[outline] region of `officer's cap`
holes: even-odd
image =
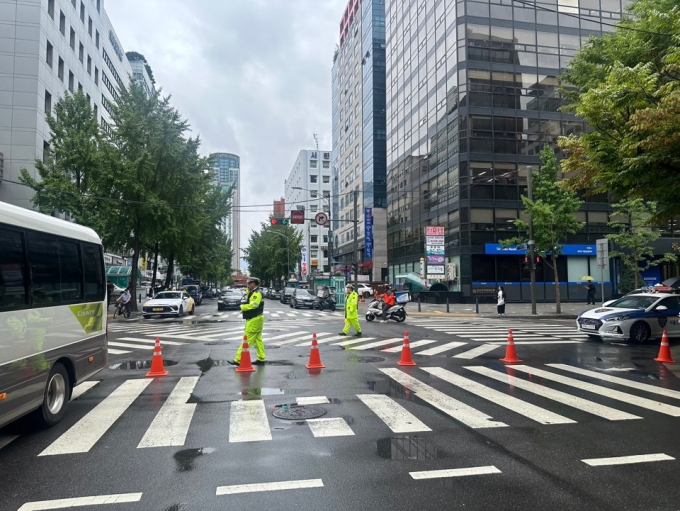
[[[259,286],[260,282],[259,278],[253,277],[249,277],[247,281],[248,284],[253,283],[258,286]]]

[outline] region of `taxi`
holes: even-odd
[[[145,320],[153,315],[182,317],[185,313],[194,314],[195,308],[195,303],[193,298],[185,291],[164,291],[156,294],[156,296],[144,303],[142,311]]]
[[[591,338],[609,341],[620,341],[625,340],[637,344],[641,344],[653,339],[661,339],[664,329],[670,337],[680,337],[679,315],[680,311],[680,295],[671,293],[639,293],[625,296],[616,300],[609,302],[604,306],[588,310],[579,314],[576,321],[578,331],[587,335]]]

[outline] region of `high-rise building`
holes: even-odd
[[[225,192],[231,190],[230,212],[223,220],[221,224],[222,232],[231,240],[233,253],[231,265],[234,272],[239,272],[241,256],[240,251],[240,157],[234,154],[228,153],[214,153],[209,156],[213,159],[214,165],[214,169],[213,182]]]
[[[273,205],[273,217],[283,218],[287,216],[286,209],[286,205],[285,198],[281,198],[280,200],[274,200]]]
[[[557,136],[583,132],[583,121],[558,109],[566,103],[559,90],[559,75],[582,42],[610,27],[622,16],[622,0],[570,0],[499,3],[447,0],[434,2],[415,0],[386,0],[387,82],[388,249],[391,280],[420,274],[422,257],[424,279],[430,285],[437,282],[467,298],[492,292],[497,283],[503,284],[510,300],[529,300],[529,267],[523,247],[504,251],[499,242],[517,235],[514,221],[524,215],[521,195],[527,195],[527,172],[538,169],[540,149],[546,144],[556,147]],[[597,275],[594,241],[608,231],[608,197],[588,197],[575,218],[586,223],[579,233],[568,236],[563,254],[558,263],[562,299],[583,299],[583,287],[576,284],[584,275]],[[555,297],[554,275],[540,260],[537,269],[537,298],[549,300]],[[426,247],[425,227],[443,227],[445,251]],[[418,285],[418,277],[409,281]]]
[[[155,93],[156,89],[155,88],[154,81],[150,73],[150,68],[146,60],[139,54],[135,52],[129,52],[126,54],[132,70],[132,78],[143,86],[149,96]]]
[[[90,99],[96,115],[104,127],[109,126],[111,122],[109,113],[110,105],[118,96],[117,88],[127,85],[132,70],[103,6],[103,0],[0,0],[0,200],[31,209],[33,190],[18,183],[21,169],[26,168],[33,177],[39,178],[34,166],[34,160],[43,158],[51,136],[46,117],[66,91],[74,92],[79,89]]]
[[[305,224],[294,224],[297,230],[303,234],[302,244],[305,255],[300,273],[305,281],[310,274],[330,272],[329,246],[331,242],[329,238],[329,224],[321,226],[316,223],[314,219],[319,212],[325,212],[330,216],[331,208],[331,152],[327,150],[301,150],[285,182],[285,204],[288,209],[286,216],[290,218],[290,210],[304,210]]]
[[[347,268],[358,262],[361,274],[369,275],[369,280],[382,280],[387,277],[386,220],[387,197],[386,192],[385,69],[385,11],[384,0],[349,0],[340,22],[340,41],[335,55],[332,74],[333,156],[333,229],[335,268]],[[357,205],[357,253],[355,253],[354,224],[355,194]],[[367,234],[366,225],[366,212],[370,220]]]

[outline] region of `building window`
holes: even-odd
[[[323,168],[329,168],[329,166],[330,162],[328,161],[324,161],[322,162],[323,164]]]
[[[74,52],[75,50],[76,36],[75,31],[72,27],[70,30],[70,47],[71,47]]]
[[[58,58],[58,77],[63,83],[64,79],[64,62],[62,58]]]
[[[310,205],[310,210],[312,213],[316,213],[318,210],[318,206],[316,205]]]
[[[84,63],[84,46],[81,42],[79,45],[79,59],[81,63]]]
[[[330,197],[330,191],[326,190],[325,190],[321,193],[323,193],[323,197],[326,199],[329,199]]]
[[[48,41],[47,40],[46,53],[46,62],[49,67],[52,68],[53,64],[53,45]]]
[[[73,72],[69,71],[69,90],[70,92],[74,92],[74,84],[75,78]]]
[[[95,67],[94,81],[97,86],[99,82],[99,71],[97,67]]]
[[[78,85],[78,89],[81,93],[83,91],[83,87],[81,83],[79,81]]]
[[[98,107],[95,103],[93,106],[94,115],[95,119],[98,117]]]
[[[59,29],[62,35],[65,36],[66,22],[66,18],[63,12],[64,11],[60,11]]]
[[[83,2],[81,0],[80,7],[80,18],[83,24],[85,23],[85,6]]]
[[[49,160],[49,156],[50,146],[48,142],[47,141],[43,141],[43,156],[42,158],[43,164],[47,164]]]
[[[312,190],[311,192],[310,190],[310,197],[313,198],[318,198],[318,192],[316,190]]]
[[[92,58],[88,55],[87,60],[87,73],[91,75],[92,62]]]
[[[315,160],[310,160],[309,164],[310,168],[317,168],[317,161]]]
[[[323,183],[327,183],[326,184],[330,182],[330,176],[323,176]]]
[[[97,12],[100,12],[101,6],[101,0],[97,0],[96,2],[96,6]]]
[[[45,92],[44,107],[44,111],[46,116],[51,114],[52,101],[52,97],[50,93],[46,90]]]
[[[91,17],[88,17],[88,33],[91,38],[92,38],[93,32],[93,21]]]
[[[48,13],[51,18],[54,19],[54,7],[55,5],[54,0],[48,0]]]
[[[318,241],[318,237],[317,235],[314,235],[310,236],[310,242],[313,243],[317,243]]]
[[[71,2],[74,8],[78,7],[77,6],[76,0],[71,0]]]
[[[318,179],[317,180],[318,176],[316,175],[310,175],[310,183],[317,183]]]
[[[98,50],[100,45],[99,37],[99,33],[96,29],[95,31],[95,45]]]

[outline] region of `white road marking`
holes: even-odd
[[[620,385],[660,395],[677,399],[680,399],[680,391],[658,387],[653,385],[632,381],[622,378],[571,366],[564,364],[552,363],[554,364],[545,364],[548,366],[563,370],[606,381]]]
[[[541,424],[571,424],[576,423],[576,421],[529,403],[517,398],[491,388],[485,386],[475,381],[463,377],[439,367],[424,367],[423,370],[449,383],[489,401],[524,416]]]
[[[520,345],[536,345],[559,344],[580,344],[584,342],[581,340],[563,340],[555,338],[552,338],[552,340],[545,340],[523,341],[516,341],[515,344]],[[504,346],[508,343],[504,342],[497,342],[498,345]]]
[[[342,339],[346,336],[334,335],[336,336],[329,337],[322,339],[317,339],[317,343],[320,344],[327,343],[341,339]],[[295,347],[301,347],[305,346],[307,347],[311,346],[311,340],[309,341],[298,344],[295,344]]]
[[[456,477],[477,475],[494,474],[501,473],[501,471],[494,466],[482,466],[476,467],[455,469],[433,470],[429,471],[411,472],[409,473],[414,480],[439,478]]]
[[[604,387],[584,382],[529,366],[523,365],[506,366],[523,372],[527,372],[540,377],[603,396],[654,411],[675,417],[680,417],[680,408],[674,406],[614,390]]]
[[[467,344],[467,343],[463,342],[456,341],[448,343],[415,353],[416,355],[430,356],[445,352]]]
[[[388,396],[381,394],[362,394],[356,396],[367,406],[395,433],[403,433],[432,431],[425,424],[399,404]]]
[[[231,408],[229,434],[229,442],[243,442],[272,440],[272,437],[268,421],[264,402],[260,400],[243,401],[239,400],[231,403]]]
[[[431,344],[438,341],[432,340],[419,340],[410,343],[410,348],[412,349]],[[401,351],[403,346],[395,346],[397,347],[388,348],[380,351],[394,353]]]
[[[403,338],[393,338],[391,339],[383,340],[361,345],[362,346],[355,346],[351,349],[356,350],[365,350],[377,347],[398,343],[401,343],[397,346],[398,350],[402,350]]]
[[[132,352],[125,350],[119,350],[111,348],[109,348],[108,351],[109,354],[116,355],[127,354]]]
[[[513,331],[513,339],[524,339],[549,338],[549,337],[543,334],[518,334]],[[505,333],[505,334],[501,336],[499,331],[498,335],[494,335],[486,334],[484,340],[494,340],[501,339],[499,340],[507,339],[509,334]],[[478,338],[479,336],[485,334],[474,333],[472,334],[457,334],[458,337],[465,338]]]
[[[1,449],[8,445],[13,441],[19,437],[19,435],[6,436],[0,435],[0,449]]]
[[[127,380],[117,388],[107,397],[50,445],[38,455],[42,456],[79,453],[88,452],[95,444],[121,416],[144,390],[153,379],[145,379]]]
[[[184,445],[187,433],[196,408],[196,403],[187,403],[200,377],[182,377],[177,384],[147,430],[137,447],[141,448],[171,446],[180,446]]]
[[[286,341],[271,342],[269,341],[273,341],[290,337],[297,336],[295,342],[301,341],[300,336],[308,336],[311,340],[311,333],[304,331],[296,331],[294,332],[290,332],[276,336],[272,337],[267,337],[265,341],[271,345],[278,346],[288,344],[290,343]]]
[[[622,420],[641,419],[641,417],[631,414],[557,390],[549,388],[539,384],[520,379],[514,376],[485,367],[477,366],[465,366],[466,369],[504,383],[508,383],[510,386],[524,390],[597,416],[610,420]]]
[[[346,346],[357,344],[375,339],[373,338],[367,338],[361,337],[363,338],[358,338],[345,341],[336,343],[332,343],[333,345]],[[389,339],[388,341],[394,342],[398,342],[403,340],[400,338],[395,338],[393,339]]]
[[[640,463],[659,461],[666,461],[675,460],[675,458],[662,453],[655,454],[637,455],[616,457],[585,459],[581,461],[591,466],[597,466],[618,465]]]
[[[138,342],[148,344],[155,344],[155,339],[136,338],[132,337],[124,337],[117,340],[123,341],[127,341]],[[160,339],[161,345],[162,346],[164,345],[175,346],[183,345],[188,344],[183,342],[169,341],[164,340]]]
[[[268,343],[276,346],[281,346],[290,344],[299,343],[302,341],[307,340],[311,346],[312,333],[307,332],[303,335],[299,335],[291,339],[287,339],[283,341],[279,341],[275,343]],[[317,333],[317,337],[321,336],[332,335],[332,334],[325,332]]]
[[[472,359],[494,350],[499,347],[499,345],[493,344],[488,344],[484,345],[481,345],[466,351],[453,356],[453,358]]]
[[[101,382],[99,381],[86,381],[74,387],[72,391],[71,401],[75,400],[89,390]]]
[[[137,345],[135,344],[125,343],[115,342],[109,341],[108,344],[110,346],[120,347],[124,348],[139,349],[153,350],[154,346]]]
[[[225,486],[217,487],[216,496],[246,493],[251,493],[269,491],[311,488],[324,487],[322,479],[311,479],[309,480],[299,480],[276,482]]]
[[[92,496],[66,499],[32,502],[26,503],[20,507],[18,511],[37,511],[99,505],[137,502],[141,501],[142,493],[129,493],[127,494],[119,494]]]
[[[489,416],[476,409],[457,400],[437,390],[414,378],[398,369],[392,368],[380,369],[380,370],[401,385],[410,389],[421,399],[457,420],[473,428],[507,427],[508,425],[499,421],[495,421]]]
[[[296,401],[298,405],[303,405],[324,404],[328,404],[329,402],[328,398],[324,396],[313,396],[309,397],[296,397]]]
[[[350,427],[343,418],[322,418],[318,419],[307,419],[307,422],[314,437],[354,436],[354,433]]]

